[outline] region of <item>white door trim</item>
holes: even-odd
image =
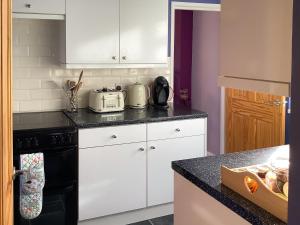
[[[221,11],[221,4],[200,3],[184,2],[171,2],[171,36],[170,51],[171,49],[170,56],[170,83],[174,88],[174,58],[175,26],[175,10],[182,10],[203,11],[208,11],[217,12]],[[224,109],[222,108],[224,104],[223,95],[221,97],[221,116],[220,114],[221,119],[220,144],[221,149],[220,150],[221,153],[224,153]]]

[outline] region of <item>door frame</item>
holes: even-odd
[[[201,11],[209,11],[216,12],[214,11],[220,12],[221,10],[221,4],[202,3],[184,2],[173,2],[172,0],[171,5],[171,27],[170,52],[170,82],[174,87],[174,57],[175,37],[175,10],[182,10]]]
[[[1,12],[0,15],[0,52],[1,50],[0,59],[0,225],[13,225],[13,182],[12,180],[13,168],[12,134],[12,80],[11,59],[12,53],[11,48],[12,40],[11,25],[12,27],[11,10],[11,0],[1,0],[0,7]]]
[[[171,1],[171,28],[170,33],[171,31],[170,44],[170,82],[174,88],[174,59],[175,37],[175,10],[184,10],[199,11],[203,11],[220,12],[221,10],[221,4],[204,3],[184,2],[175,2]],[[225,96],[225,90],[222,86],[221,91],[221,99],[220,124],[220,153],[223,154],[225,149],[225,131],[224,133],[225,125],[225,119],[224,115],[225,109],[224,110],[225,102],[224,104]],[[209,151],[208,154],[210,154]]]

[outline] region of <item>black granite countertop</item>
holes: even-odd
[[[84,128],[101,127],[121,125],[134,124],[156,122],[187,119],[202,118],[207,117],[207,113],[190,109],[190,108],[183,106],[175,106],[171,105],[167,110],[159,110],[152,107],[151,106],[145,109],[126,109],[122,112],[104,113],[102,114],[94,112],[88,109],[81,109],[76,113],[71,113],[65,112],[66,115],[76,124],[78,128]]]
[[[229,168],[242,167],[265,163],[268,162],[273,154],[278,151],[289,152],[289,146],[282,146],[238,153],[227,154],[218,156],[212,156],[178,161],[172,162],[172,168],[177,172],[200,188],[214,198],[248,221],[253,224],[274,225],[281,225],[286,224],[274,216],[225,186],[221,184],[221,173],[220,175],[221,164]]]

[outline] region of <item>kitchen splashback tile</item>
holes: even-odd
[[[42,111],[42,102],[40,101],[34,100],[36,101],[21,101],[19,105],[20,112],[31,112]]]
[[[22,19],[13,19],[13,59],[14,65],[13,72],[14,112],[31,112],[53,110],[59,110],[64,108],[64,95],[62,91],[62,85],[69,79],[77,82],[81,69],[65,69],[58,61],[57,54],[59,46],[59,21]],[[162,75],[169,76],[168,69],[134,69],[115,69],[109,68],[107,69],[84,69],[83,83],[83,88],[79,92],[79,107],[88,107],[88,102],[89,90],[97,88],[107,87],[111,88],[118,84],[124,87],[138,81],[144,84],[150,84],[157,75]]]

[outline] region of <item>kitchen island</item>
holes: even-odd
[[[244,167],[268,162],[276,152],[289,153],[289,146],[282,146],[251,151],[199,158],[178,161],[172,162],[172,167],[175,172],[175,188],[174,211],[174,217],[175,225],[180,225],[187,224],[191,225],[196,224],[194,220],[197,220],[197,224],[201,224],[205,225],[210,224],[228,224],[237,225],[252,224],[275,225],[284,225],[285,223],[266,211],[238,194],[225,186],[221,184],[221,166],[223,165],[229,168]]]

